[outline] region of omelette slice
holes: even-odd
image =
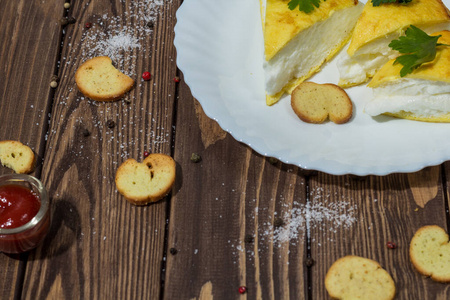
[[[353,32],[352,38],[346,53],[338,59],[338,67],[340,74],[339,86],[344,87],[348,87],[360,84],[369,80],[386,62],[395,57],[398,53],[389,48],[389,43],[403,34],[409,25],[413,25],[421,29],[429,34],[441,30],[450,29],[450,19],[449,12],[441,0],[412,0],[412,2],[406,4],[392,3],[386,3],[374,7],[371,0],[367,0],[366,4],[363,11],[360,16]]]
[[[438,46],[434,61],[424,64],[409,74],[403,77],[400,76],[401,64],[394,64],[394,60],[389,61],[378,71],[368,85],[373,91],[373,98],[365,107],[365,112],[370,115],[375,116],[380,114],[384,114],[400,118],[420,121],[433,122],[450,122],[450,46]],[[438,41],[440,43],[450,45],[450,31],[441,31],[433,34],[434,36],[441,35]]]
[[[355,0],[332,0],[320,1],[320,6],[309,13],[304,13],[297,8],[293,10],[288,9],[289,0],[260,0],[263,24],[265,60],[263,64],[265,76],[266,100],[267,106],[278,102],[285,92],[290,94],[295,87],[319,70],[322,64],[333,57],[349,40],[353,29],[364,5]]]

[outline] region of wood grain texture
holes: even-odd
[[[164,294],[164,299],[179,299],[192,298],[201,299],[207,285],[214,299],[239,299],[238,287],[244,286],[248,287],[247,298],[252,299],[262,299],[303,298],[305,280],[303,275],[304,245],[302,235],[296,244],[284,243],[275,245],[272,240],[274,219],[290,209],[294,202],[304,202],[306,191],[303,177],[299,175],[298,168],[270,162],[216,127],[216,123],[205,116],[191,95],[187,87],[183,82],[180,86],[177,110],[177,127],[175,141],[175,158],[178,164],[183,181],[179,180],[171,204],[168,240],[168,252]],[[190,159],[192,153],[199,153],[203,159],[195,164]],[[175,249],[177,254],[171,254],[170,249]]]
[[[176,53],[173,43],[176,12],[183,0],[159,1],[107,0],[97,1],[72,1],[68,12],[63,9],[64,0],[10,1],[0,1],[0,116],[2,120],[0,139],[17,139],[30,146],[39,156],[35,175],[41,178],[50,193],[53,220],[50,232],[42,245],[28,254],[17,256],[0,255],[0,292],[3,299],[212,299],[328,299],[323,280],[328,269],[335,260],[347,254],[359,255],[377,260],[393,277],[398,291],[396,299],[450,299],[449,285],[437,283],[418,274],[410,264],[408,254],[409,241],[416,230],[425,224],[436,224],[448,229],[450,162],[409,174],[396,174],[380,177],[333,176],[318,172],[304,170],[266,158],[235,140],[205,114],[185,83],[175,64]],[[143,207],[132,206],[115,190],[114,177],[118,166],[128,158],[143,160],[144,151],[172,154],[177,162],[177,175],[172,194],[162,201]],[[112,54],[116,67],[136,80],[136,86],[122,100],[110,103],[98,103],[85,98],[77,89],[74,80],[75,71],[82,62],[108,48],[108,43],[98,44],[121,33],[135,37],[130,48]],[[50,78],[56,72],[60,79],[57,89],[49,88]],[[65,14],[76,21],[62,28],[59,21]],[[191,161],[191,153],[199,153],[203,159],[198,164]],[[146,70],[152,73],[151,81],[143,81],[140,74]],[[242,297],[237,289],[244,284],[249,291]],[[387,249],[386,241],[396,242],[398,249]],[[164,5],[149,11],[150,4],[156,2]],[[0,174],[11,173],[9,169],[1,167]],[[351,224],[341,223],[353,216]],[[176,75],[181,78],[180,84],[173,80]]]
[[[50,108],[52,91],[49,84],[56,64],[60,34],[60,29],[57,19],[63,12],[62,8],[54,5],[54,3],[38,1],[0,1],[0,74],[0,140],[10,139],[19,141],[31,147],[38,157],[36,168],[32,175],[40,176],[41,160],[44,149],[44,136],[47,130],[48,113]],[[0,294],[3,299],[11,299],[19,297],[22,290],[23,271],[26,266],[27,255],[17,255],[9,256],[1,253],[0,260],[1,277],[0,282]],[[0,175],[14,173],[10,169],[0,166]]]
[[[117,1],[73,2],[68,15],[77,21],[66,26],[61,61],[60,76],[61,80],[55,95],[42,176],[51,196],[53,222],[50,232],[44,244],[31,255],[24,282],[23,297],[27,299],[35,298],[68,299],[154,299],[159,297],[161,290],[161,271],[164,254],[164,239],[168,198],[149,206],[137,207],[130,204],[116,191],[114,180],[117,167],[129,157],[142,161],[144,151],[171,154],[173,114],[175,94],[175,50],[172,43],[176,9],[180,5],[176,0],[159,7],[153,18],[152,32],[143,29],[146,24],[143,19],[137,18],[146,8],[131,1]],[[98,103],[85,98],[75,87],[74,74],[79,65],[93,53],[89,52],[99,42],[122,33],[136,37],[140,46],[126,49],[114,63],[117,68],[130,75],[136,82],[134,89],[122,100],[111,103]],[[141,80],[140,75],[144,70],[152,72],[153,78],[149,83]],[[88,30],[84,25],[87,21],[93,24]],[[95,42],[89,37],[96,37]]]
[[[430,173],[440,172],[433,167],[421,171],[413,176],[423,178],[418,187],[416,180],[409,181],[412,175],[402,174],[394,174],[382,177],[368,176],[361,179],[355,179],[350,176],[330,176],[321,173],[317,178],[311,181],[311,187],[313,194],[321,190],[325,191],[324,197],[329,201],[337,203],[345,201],[356,207],[355,211],[356,223],[346,229],[342,228],[335,231],[322,232],[316,228],[312,229],[311,236],[317,237],[321,235],[321,240],[311,243],[311,254],[317,263],[312,267],[313,277],[313,294],[325,299],[327,295],[324,285],[324,280],[327,270],[336,259],[351,254],[369,258],[378,261],[391,275],[395,282],[397,290],[396,299],[442,299],[450,297],[448,287],[425,278],[415,271],[409,260],[409,243],[416,230],[422,226],[430,224],[435,224],[446,227],[446,215],[444,195],[441,186],[441,176],[426,176]],[[418,188],[422,189],[422,194],[435,195],[433,199],[429,199],[423,210],[417,203],[423,203],[422,199],[415,200],[415,195],[414,191]],[[390,249],[385,245],[390,241],[397,245],[397,249]],[[334,228],[330,222],[323,227]],[[426,191],[427,186],[430,190]]]
[[[0,277],[0,290],[3,299],[16,299],[21,293],[21,287],[23,271],[24,271],[27,257],[26,255],[22,255],[0,254],[0,264],[1,268]]]
[[[408,174],[408,180],[410,184],[414,200],[419,207],[423,209],[428,202],[432,200],[437,196],[438,190],[439,185],[437,184],[441,171],[439,166],[426,168],[420,172],[416,172]]]
[[[58,16],[62,16],[64,10],[50,2],[6,1],[0,1],[0,38],[2,42],[0,46],[0,98],[0,117],[2,121],[0,136],[0,140],[9,139],[18,140],[30,146],[38,155],[42,155],[44,149],[43,144],[48,122],[48,115],[51,105],[51,96],[53,91],[49,85],[56,66],[57,57],[60,38],[60,26],[58,22]],[[40,169],[41,161],[39,158],[37,162],[38,172]],[[11,171],[2,169],[0,175]]]
[[[223,139],[226,137],[226,133],[217,123],[206,116],[199,102],[195,100],[194,102],[196,115],[199,125],[201,132],[201,136],[204,148],[207,149],[210,145],[214,144],[218,141]]]

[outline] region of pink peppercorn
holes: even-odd
[[[389,241],[388,243],[387,241],[387,247],[391,249],[396,249],[397,247],[398,246],[394,243]]]
[[[142,76],[143,80],[148,81],[151,79],[151,75],[150,72],[146,72],[148,71],[144,72],[143,72]]]
[[[239,289],[239,293],[242,294],[246,293],[247,291],[247,287],[245,286],[240,286]]]

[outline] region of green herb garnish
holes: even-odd
[[[412,1],[413,0],[372,0],[372,4],[374,7],[377,6],[381,5],[383,3],[397,3],[406,4]]]
[[[300,11],[307,13],[309,13],[315,9],[315,7],[318,8],[321,0],[292,0],[288,3],[288,7],[290,10],[294,10],[298,5]]]
[[[390,48],[404,54],[396,58],[394,64],[400,63],[403,67],[400,72],[400,76],[402,77],[413,72],[413,70],[417,68],[423,64],[434,60],[436,56],[436,50],[437,46],[446,45],[437,42],[441,35],[435,36],[430,36],[420,29],[412,25],[405,31],[405,36],[400,36],[398,40],[393,40],[389,45]]]

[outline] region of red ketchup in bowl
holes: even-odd
[[[7,253],[21,253],[35,248],[44,238],[49,230],[50,226],[49,200],[46,189],[39,180],[29,175],[17,174],[0,176],[0,251]]]
[[[19,185],[12,184],[8,185],[0,186],[0,228],[16,228],[26,224],[38,213],[41,204],[37,195],[29,189]]]

